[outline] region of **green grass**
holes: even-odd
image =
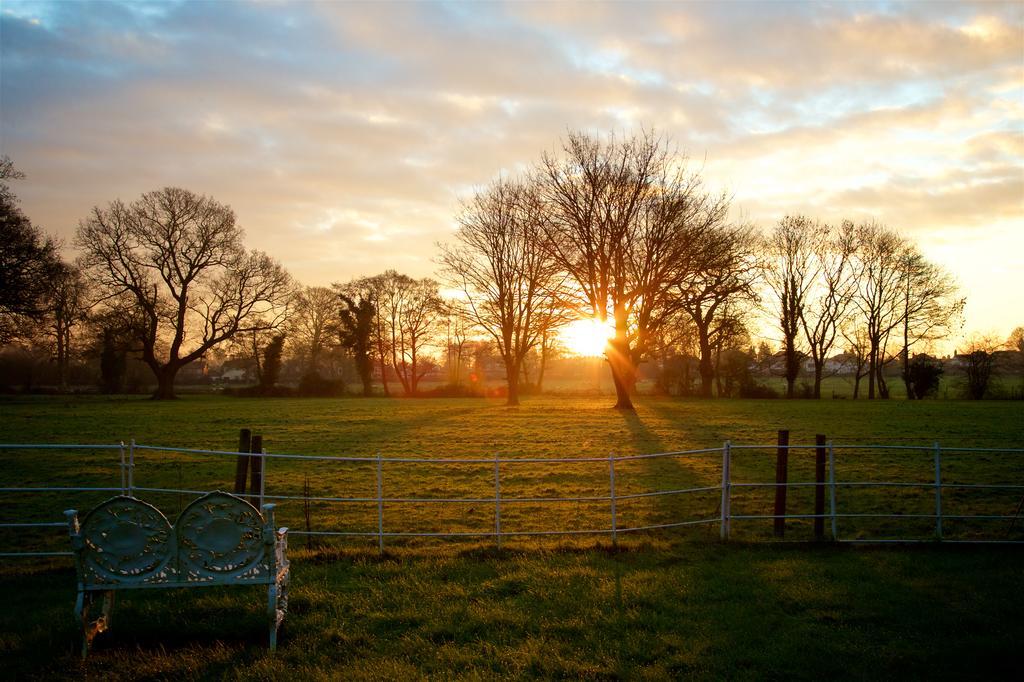
[[[378,679],[420,677],[755,678],[1011,676],[1022,634],[1024,555],[1012,548],[936,547],[864,549],[719,543],[714,525],[622,537],[619,552],[609,552],[607,536],[507,541],[499,554],[488,541],[388,541],[388,555],[377,558],[374,539],[348,539],[309,549],[302,537],[292,537],[293,603],[276,657],[263,651],[262,594],[251,588],[134,593],[120,598],[113,625],[83,668],[77,662],[72,573],[63,562],[0,561],[0,587],[9,603],[0,616],[0,648],[6,675],[195,678],[353,677]],[[1018,402],[688,401],[644,399],[633,416],[610,411],[608,398],[537,398],[514,410],[483,400],[253,400],[195,396],[171,403],[91,397],[0,400],[0,442],[113,442],[121,439],[179,447],[233,449],[240,426],[263,432],[270,452],[445,457],[465,456],[604,456],[717,446],[722,442],[771,443],[778,428],[790,428],[794,442],[809,442],[820,432],[840,443],[940,443],[950,447],[1019,447],[1024,440],[1024,404]],[[4,485],[107,485],[118,480],[114,452],[0,451]],[[431,468],[392,464],[385,469],[385,496],[493,496],[493,466],[441,465]],[[506,463],[501,473],[504,496],[607,495],[608,469],[603,463],[548,466]],[[270,461],[267,492],[298,495],[307,476],[315,495],[374,495],[374,465]],[[136,483],[154,487],[230,487],[235,464],[230,458],[139,452]],[[720,454],[619,463],[617,493],[719,483]],[[508,504],[502,508],[502,530],[608,527],[608,503]],[[433,531],[492,529],[493,504],[421,505],[388,506],[385,527]],[[837,468],[841,480],[931,480],[932,454],[838,451]],[[719,498],[713,493],[620,502],[620,526],[716,516]],[[944,480],[1021,483],[1024,457],[994,454],[955,456],[944,459]],[[840,490],[840,511],[931,513],[932,490]],[[68,505],[87,509],[104,495],[5,497],[0,520],[57,520]],[[931,536],[931,520],[841,520],[843,537]],[[318,505],[313,529],[374,530],[376,505]],[[945,513],[1012,513],[1020,496],[946,491]],[[773,452],[737,452],[733,480],[773,480]],[[762,513],[771,509],[771,490],[736,490],[733,513]],[[952,537],[1004,537],[1007,524],[947,522]],[[30,534],[3,531],[0,547],[26,541],[63,550],[62,533]],[[738,540],[770,537],[770,521],[736,521],[733,528]],[[790,480],[812,480],[811,454],[799,450],[791,457]],[[304,525],[299,502],[281,506],[280,523],[297,529]],[[810,489],[792,489],[789,510],[812,512]],[[189,497],[148,496],[172,517]],[[810,539],[810,524],[793,521],[787,538]]]

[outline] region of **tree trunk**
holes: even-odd
[[[171,364],[167,364],[155,373],[158,384],[157,388],[151,398],[155,400],[162,400],[177,399],[174,390],[174,382],[178,371],[181,367]]]
[[[507,359],[505,363],[506,367],[507,395],[506,405],[510,407],[519,406],[520,402],[519,397],[519,381],[520,369],[514,361]]]
[[[800,367],[799,356],[796,350],[793,338],[786,338],[785,345],[785,363],[786,399],[793,399],[795,396],[795,383],[798,377]]]
[[[700,334],[699,345],[700,349],[699,372],[701,380],[701,390],[700,395],[704,398],[711,398],[714,375],[714,370],[711,356],[712,352],[709,341],[705,332],[701,329]]]
[[[823,371],[823,362],[815,358],[814,363],[814,373],[813,396],[814,399],[821,399],[821,387]]]
[[[635,383],[635,373],[628,341],[628,321],[625,307],[621,304],[617,304],[614,309],[615,321],[615,337],[608,345],[608,359],[616,392],[616,400],[615,409],[631,411],[635,409],[631,400],[631,390]]]

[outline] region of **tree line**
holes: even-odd
[[[96,207],[80,221],[73,243],[81,254],[74,264],[60,260],[60,244],[46,236],[22,213],[8,182],[22,176],[5,156],[2,167],[2,278],[0,282],[0,344],[42,342],[52,353],[63,386],[77,336],[89,337],[109,389],[115,387],[127,353],[145,363],[156,382],[155,398],[173,398],[176,378],[183,367],[219,352],[253,359],[259,391],[273,393],[285,349],[303,368],[299,384],[313,394],[331,391],[327,368],[341,350],[355,370],[365,396],[379,380],[385,394],[421,394],[421,383],[443,354],[449,382],[458,385],[467,349],[486,346],[501,359],[509,404],[517,405],[524,376],[539,384],[564,326],[577,319],[605,320],[612,330],[605,353],[620,409],[631,409],[642,363],[659,364],[663,377],[700,396],[757,394],[757,384],[748,371],[755,357],[778,359],[787,397],[795,397],[802,366],[811,364],[811,397],[819,398],[830,358],[842,349],[855,366],[855,398],[864,380],[868,398],[889,397],[886,369],[898,364],[908,398],[925,397],[942,371],[922,352],[960,326],[965,302],[951,274],[927,260],[913,242],[879,222],[829,224],[804,215],[786,216],[766,231],[732,215],[729,195],[706,189],[702,177],[667,139],[649,132],[622,138],[573,132],[518,177],[501,176],[462,202],[453,240],[439,246],[437,278],[415,279],[392,270],[327,287],[301,287],[274,257],[245,247],[233,210],[212,198],[175,187],[153,191],[128,204],[118,200]],[[763,319],[772,321],[756,352],[749,351]]]

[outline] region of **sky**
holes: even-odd
[[[93,207],[172,184],[210,195],[234,208],[249,246],[271,252],[304,284],[324,285],[393,268],[418,277],[435,273],[436,242],[450,240],[460,200],[500,174],[516,174],[557,146],[568,130],[626,134],[650,128],[671,138],[711,187],[732,194],[734,214],[767,228],[785,214],[802,213],[830,222],[876,219],[914,239],[928,257],[955,273],[968,300],[966,329],[1005,337],[1024,317],[1024,3],[529,3],[48,2],[0,0],[0,147],[28,177],[13,186],[34,223],[70,242],[78,221]]]

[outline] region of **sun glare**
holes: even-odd
[[[614,336],[614,329],[610,321],[604,322],[594,318],[575,320],[564,327],[560,334],[562,343],[571,353],[581,356],[600,356],[604,354],[608,340]]]

